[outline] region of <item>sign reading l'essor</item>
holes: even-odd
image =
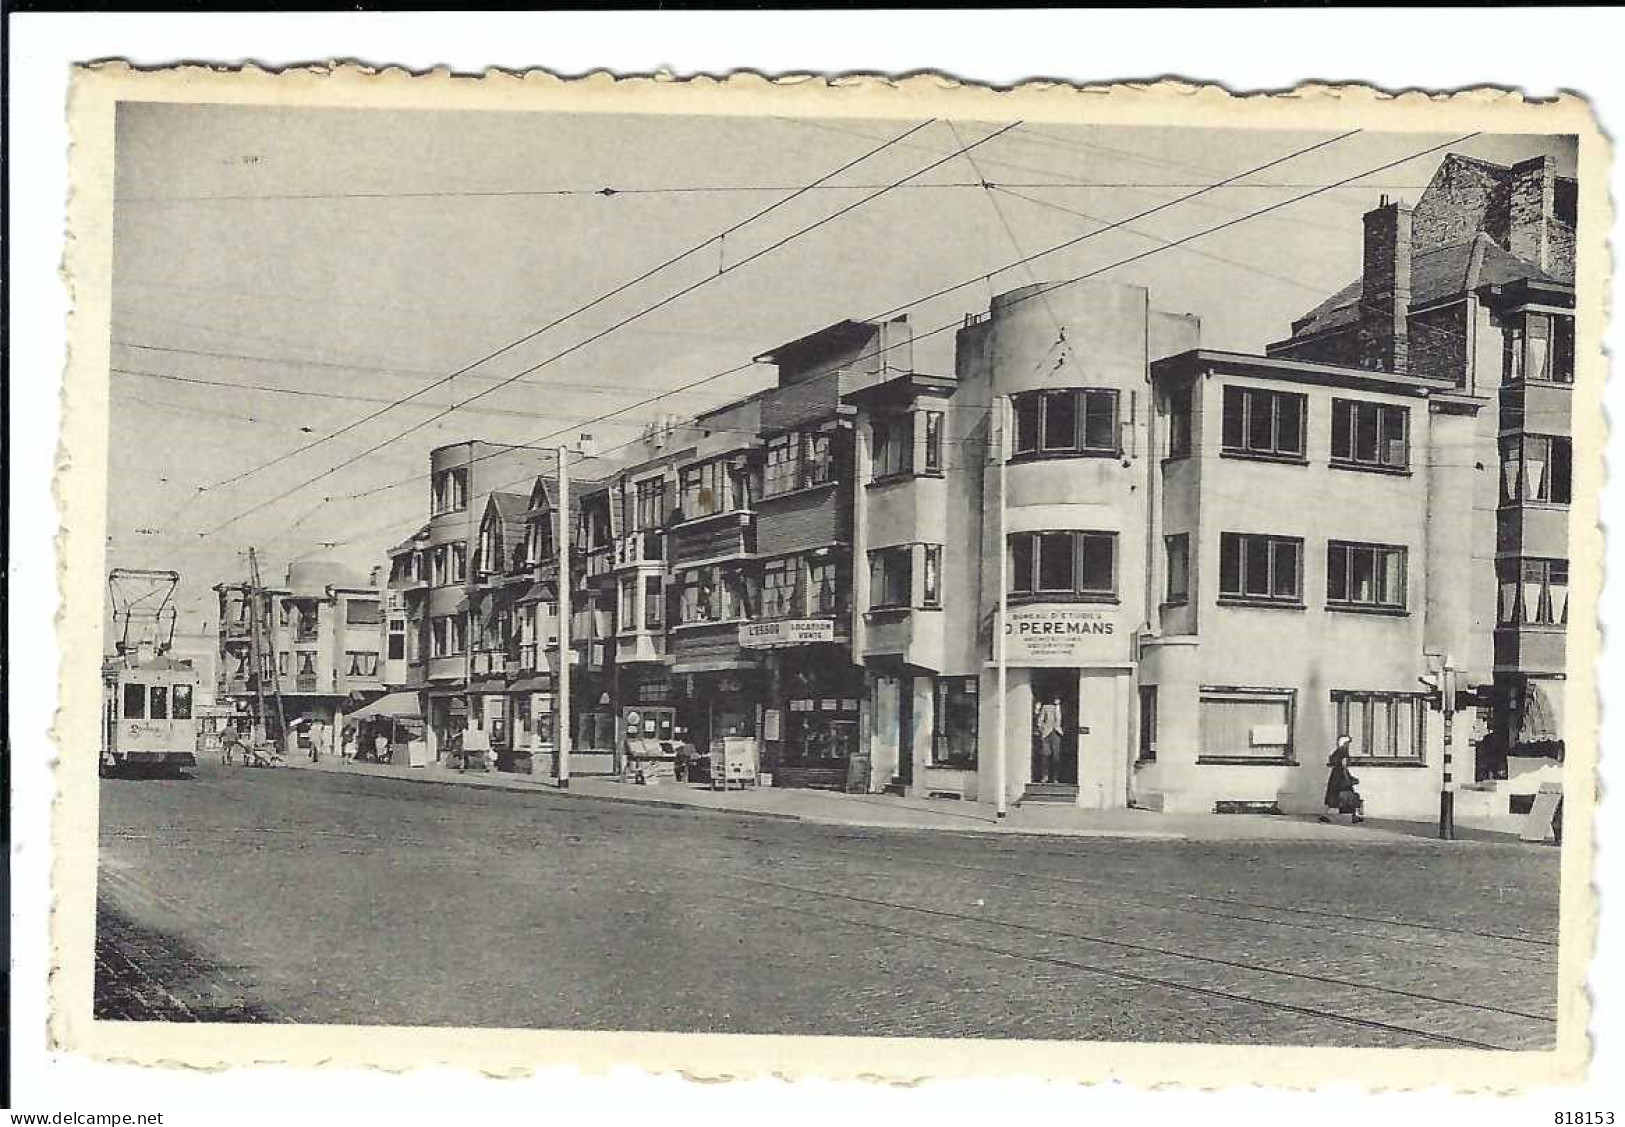
[[[1034,604],[1013,608],[1008,612],[1004,628],[1006,663],[1018,666],[1080,666],[1098,662],[1122,661],[1127,647],[1127,633],[1122,627],[1118,608],[1071,604]]]
[[[834,620],[826,618],[812,619],[796,619],[745,623],[739,627],[738,642],[742,648],[771,648],[833,641],[835,636]]]

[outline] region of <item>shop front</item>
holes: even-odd
[[[774,691],[765,708],[763,737],[767,752],[763,769],[772,774],[775,786],[846,789],[852,758],[860,753],[861,701],[865,691],[863,668],[852,664],[847,648],[823,643],[779,649],[772,655]]]
[[[674,741],[688,740],[700,756],[708,756],[713,764],[725,761],[734,764],[738,773],[753,776],[761,769],[768,686],[766,671],[753,665],[741,668],[739,663],[731,662],[724,668],[683,669],[681,665],[674,667],[672,707]]]
[[[460,687],[440,686],[428,689],[425,694],[428,711],[427,724],[434,759],[438,761],[459,753],[468,723],[468,703],[466,691]]]
[[[991,752],[999,735],[999,714],[1003,713],[1004,782],[1007,796],[1026,802],[1057,802],[1098,809],[1121,808],[1128,805],[1132,761],[1131,704],[1135,689],[1130,647],[1132,632],[1119,605],[1076,602],[1032,603],[1011,607],[1003,627],[1007,690],[1001,707],[982,707],[981,721]],[[979,767],[978,791],[990,798],[996,794],[992,755],[983,755]],[[984,671],[979,695],[991,706],[998,701],[998,669],[992,662]]]
[[[505,766],[503,756],[498,757],[498,769],[522,773],[551,775],[557,770],[553,761],[556,749],[555,714],[555,689],[551,673],[517,679],[508,686],[507,709],[510,732],[510,749]]]

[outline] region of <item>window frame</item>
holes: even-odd
[[[923,463],[921,472],[931,476],[943,473],[943,432],[945,413],[941,411],[928,410],[921,412],[924,420],[923,435]]]
[[[1006,595],[1013,600],[1034,602],[1049,601],[1120,602],[1120,567],[1117,531],[1086,529],[1042,529],[1008,533],[1006,546],[1011,586]],[[1043,575],[1043,537],[1070,536],[1071,584],[1066,588],[1041,586]],[[1110,567],[1109,586],[1087,586],[1086,549],[1091,539],[1107,541],[1110,548]],[[1030,543],[1030,564],[1025,588],[1016,561],[1019,543]]]
[[[1197,765],[1282,766],[1297,766],[1296,752],[1297,690],[1292,688],[1260,687],[1200,686],[1198,693],[1197,726]],[[1283,704],[1285,708],[1286,742],[1280,754],[1260,755],[1230,749],[1210,750],[1205,705],[1226,703]],[[1277,745],[1257,745],[1271,748]]]
[[[910,476],[915,473],[914,460],[915,413],[911,411],[877,413],[871,417],[871,483],[880,483]]]
[[[1166,583],[1163,606],[1176,606],[1188,603],[1190,596],[1190,559],[1189,555],[1190,535],[1187,531],[1164,535]]]
[[[1190,457],[1192,452],[1195,386],[1189,383],[1167,389],[1165,396],[1165,415],[1167,422],[1167,452],[1165,460],[1178,460]]]
[[[937,676],[933,689],[933,722],[930,766],[937,769],[975,771],[979,767],[980,680],[977,675],[962,676]],[[950,751],[949,718],[955,707],[963,711],[969,701],[969,728],[959,733],[961,740],[969,743],[969,753]]]
[[[1573,504],[1573,442],[1571,436],[1527,433],[1503,436],[1500,447],[1502,467],[1500,494],[1501,505],[1508,507],[1531,503],[1567,507]],[[1533,496],[1529,495],[1529,463],[1532,443],[1544,445],[1544,457],[1538,462],[1543,468],[1541,483]]]
[[[869,551],[870,581],[870,611],[889,611],[912,608],[914,595],[913,570],[914,545],[897,545]],[[897,598],[884,597],[895,585],[886,581],[891,577],[900,577],[900,590]]]
[[[1304,538],[1272,534],[1220,531],[1218,602],[1222,605],[1274,607],[1289,609],[1304,609]],[[1248,542],[1263,542],[1266,546],[1266,593],[1250,593],[1247,572],[1249,557]],[[1276,580],[1278,548],[1290,544],[1296,552],[1295,591],[1289,595],[1278,593]],[[1239,590],[1226,589],[1227,557],[1231,543],[1236,544],[1238,552],[1237,567]]]
[[[942,570],[943,550],[941,545],[925,544],[922,548],[922,573],[920,606],[929,609],[940,609],[942,604]]]
[[[1326,606],[1328,610],[1373,613],[1408,614],[1409,579],[1408,548],[1403,545],[1349,541],[1333,539],[1327,542],[1326,569]],[[1356,570],[1354,554],[1368,552],[1372,554],[1373,598],[1361,599],[1355,597]],[[1384,600],[1378,592],[1388,574],[1383,561],[1395,555],[1398,559],[1398,601]],[[1344,556],[1342,594],[1333,593],[1333,559],[1340,553]]]
[[[1571,602],[1571,584],[1570,561],[1564,558],[1526,556],[1497,561],[1497,628],[1566,630]],[[1528,600],[1532,589],[1537,604],[1532,616],[1529,611]],[[1561,590],[1562,611],[1556,609],[1556,590]],[[1508,598],[1509,587],[1513,597]]]
[[[1225,384],[1221,412],[1221,456],[1307,465],[1308,396],[1304,393],[1232,383]],[[1267,398],[1270,404],[1270,443],[1266,449],[1253,444],[1254,403],[1257,398]],[[1297,404],[1296,450],[1283,448],[1282,444],[1280,404],[1290,400]],[[1232,442],[1230,430],[1232,397],[1241,398],[1240,429],[1239,442]]]
[[[1079,386],[1063,388],[1046,388],[1014,393],[1010,396],[1013,425],[1009,460],[1030,460],[1073,457],[1118,457],[1122,456],[1121,393],[1117,388]],[[1071,437],[1066,443],[1052,443],[1050,436],[1050,402],[1070,399]],[[1094,443],[1089,438],[1094,425],[1105,425],[1111,435],[1108,443]],[[1107,409],[1107,422],[1097,424],[1097,415]]]
[[[1408,406],[1369,400],[1334,397],[1332,402],[1329,464],[1335,468],[1406,474],[1411,468],[1410,458],[1411,442],[1410,410]],[[1374,414],[1375,448],[1370,457],[1363,457],[1360,450],[1361,414],[1367,412]],[[1403,455],[1398,462],[1388,460],[1387,453],[1390,442],[1395,441],[1389,433],[1397,416]]]
[[[1333,689],[1329,694],[1333,712],[1335,736],[1351,736],[1350,762],[1361,766],[1426,766],[1426,752],[1428,697],[1425,693],[1395,692]],[[1411,712],[1410,753],[1376,754],[1372,749],[1380,703],[1386,708],[1389,746],[1398,747],[1399,723],[1396,704],[1404,702]],[[1353,732],[1351,722],[1357,706],[1361,714],[1359,732]]]

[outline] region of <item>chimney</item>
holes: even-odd
[[[1513,165],[1509,199],[1508,248],[1511,253],[1545,271],[1550,270],[1551,260],[1548,221],[1555,213],[1556,161],[1550,156],[1540,156]]]
[[[1364,248],[1361,301],[1362,366],[1397,372],[1408,370],[1408,336],[1407,319],[1412,287],[1412,208],[1400,201],[1392,201],[1384,194],[1378,207],[1364,215]]]

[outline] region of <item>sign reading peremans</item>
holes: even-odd
[[[1122,660],[1127,643],[1127,632],[1122,629],[1117,608],[1071,604],[1036,604],[1010,609],[1005,625],[1005,651],[1007,664],[1021,666],[1077,666]]]
[[[835,636],[833,619],[819,618],[744,623],[739,629],[738,642],[742,648],[770,648],[833,641]]]

